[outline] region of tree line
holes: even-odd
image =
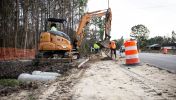
[[[171,33],[171,37],[163,36],[157,36],[150,38],[149,37],[150,32],[148,28],[145,25],[139,24],[137,25],[136,25],[131,28],[131,32],[130,36],[138,41],[138,48],[140,48],[140,49],[144,50],[148,47],[147,46],[155,44],[158,44],[162,46],[169,45],[175,46],[176,48],[176,35],[175,31],[172,31]],[[124,41],[123,37],[122,37],[119,39],[115,40],[117,44],[117,49],[118,49],[123,45]]]
[[[88,0],[0,0],[0,31],[1,29],[0,36],[0,47],[5,47],[3,48],[9,47],[27,49],[35,48],[36,44],[37,45],[39,33],[45,30],[45,23],[47,18],[63,18],[67,20],[67,24],[64,26],[68,29],[66,33],[72,38],[76,28],[76,26],[79,22],[80,17],[84,13],[86,6]]]

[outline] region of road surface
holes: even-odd
[[[141,61],[141,62],[150,63],[150,64],[160,68],[165,69],[171,72],[176,73],[176,55],[163,54],[149,53],[141,53],[140,52],[139,57]]]

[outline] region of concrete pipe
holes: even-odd
[[[19,75],[18,80],[23,81],[52,81],[56,79],[56,76],[51,76],[37,75],[32,75],[27,73],[23,73]]]
[[[36,75],[49,76],[57,76],[55,77],[62,76],[58,73],[54,72],[44,72],[38,71],[34,71],[33,70],[32,75]]]

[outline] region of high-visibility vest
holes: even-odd
[[[113,41],[111,41],[109,45],[110,48],[112,49],[116,49],[116,43]]]
[[[95,49],[99,49],[100,47],[98,44],[94,43],[94,47]]]

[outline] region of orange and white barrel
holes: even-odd
[[[140,62],[138,54],[137,45],[137,41],[133,40],[129,40],[124,43],[125,49],[126,60],[126,64],[129,65],[138,64]]]
[[[163,53],[165,54],[169,53],[168,52],[167,48],[163,48]]]

